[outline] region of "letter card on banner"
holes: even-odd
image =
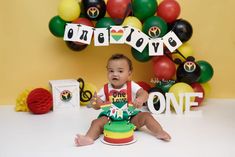
[[[169,31],[163,38],[164,43],[168,49],[172,52],[176,50],[176,49],[182,45],[182,43],[175,33],[173,31]]]
[[[124,28],[121,26],[111,26],[110,31],[110,43],[113,44],[123,44],[125,42],[124,33]]]
[[[77,35],[78,29],[78,25],[76,24],[66,24],[64,35],[64,40],[67,41],[76,41],[78,37]]]
[[[148,43],[149,41],[149,37],[141,31],[135,28],[128,26],[126,26],[125,29],[125,43],[131,46],[135,49],[140,52],[142,52]]]
[[[159,56],[163,55],[164,51],[163,50],[164,46],[163,43],[163,39],[161,38],[152,38],[154,39],[150,39],[149,42],[149,56]]]
[[[92,37],[93,31],[93,27],[88,26],[84,25],[78,25],[79,27],[78,33],[78,37],[77,41],[85,44],[90,44]]]
[[[106,28],[95,28],[94,31],[94,45],[97,46],[108,46],[109,44],[109,30]]]

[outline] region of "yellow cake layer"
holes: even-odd
[[[108,137],[109,138],[118,139],[123,138],[127,138],[131,136],[132,136],[134,131],[133,130],[126,132],[121,132],[123,133],[117,132],[112,132],[105,130],[104,131],[104,136]]]

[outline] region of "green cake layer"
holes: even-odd
[[[112,121],[112,122],[105,124],[104,129],[105,130],[113,132],[127,132],[131,130],[134,130],[135,129],[135,125],[133,125],[133,124],[126,121]]]

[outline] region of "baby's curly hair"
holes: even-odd
[[[108,59],[108,63],[112,60],[117,60],[122,59],[126,60],[129,66],[129,70],[132,71],[133,70],[132,61],[126,56],[122,54],[118,53],[115,54],[114,54]]]

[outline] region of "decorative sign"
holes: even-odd
[[[182,43],[180,40],[173,31],[168,32],[164,37],[160,38],[151,38],[138,29],[130,26],[111,26],[109,30],[106,28],[95,28],[88,26],[87,26],[80,24],[70,24],[70,23],[66,25],[64,36],[64,40],[67,41],[75,41],[80,42],[86,44],[90,44],[93,33],[94,33],[94,40],[95,46],[107,46],[110,44],[108,43],[115,44],[123,44],[125,43],[131,46],[140,52],[142,52],[147,45],[148,45],[149,49],[149,55],[152,56],[158,56],[163,55],[163,49],[164,45],[172,52],[182,45]]]
[[[183,93],[179,94],[179,102],[177,102],[177,101],[174,94],[172,93],[166,93],[164,98],[163,93],[157,92],[153,92],[149,94],[148,105],[149,110],[154,114],[160,114],[164,112],[165,110],[165,114],[171,114],[171,108],[174,108],[176,114],[180,115],[184,114],[191,115],[200,115],[201,113],[201,111],[192,111],[189,109],[193,106],[198,106],[198,103],[190,100],[192,99],[190,98],[197,97],[203,97],[203,93],[193,92],[195,93]],[[159,105],[158,109],[157,110],[154,106],[154,100],[156,97]]]
[[[72,98],[73,96],[71,91],[64,89],[66,90],[64,90],[60,93],[60,97],[61,101],[65,102],[69,102]]]
[[[59,110],[75,109],[79,109],[80,105],[79,85],[79,82],[76,80],[70,79],[68,80],[51,80],[50,83],[52,89],[53,99],[53,111]]]

